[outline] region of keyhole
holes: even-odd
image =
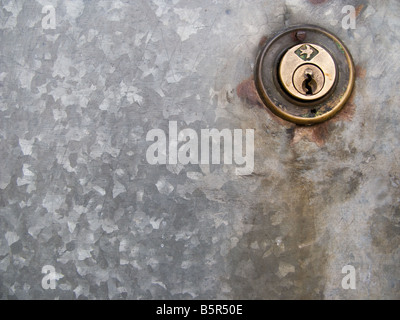
[[[306,74],[306,78],[304,81],[302,85],[303,89],[304,90],[306,95],[313,95],[316,89],[317,85],[316,81],[313,79],[312,74],[308,73]]]

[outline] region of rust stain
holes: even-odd
[[[279,117],[274,114],[265,106],[258,93],[253,76],[241,82],[237,87],[236,90],[238,97],[244,100],[249,104],[253,106],[261,107],[266,110],[273,120],[281,125],[288,127],[293,126],[293,124]]]
[[[261,107],[266,110],[273,120],[281,125],[291,129],[292,134],[291,145],[293,146],[304,139],[314,143],[319,147],[324,146],[330,134],[330,125],[339,121],[351,121],[355,113],[356,107],[354,103],[354,91],[346,104],[338,114],[337,114],[331,119],[325,122],[311,126],[302,126],[291,123],[277,116],[273,113],[265,106],[258,93],[253,76],[238,84],[236,90],[238,97],[244,100],[249,104],[253,106]],[[360,66],[356,66],[356,76],[360,78],[364,78],[366,74],[366,70]]]
[[[320,147],[324,146],[330,134],[330,126],[334,123],[340,121],[351,121],[355,113],[356,106],[354,103],[354,91],[346,104],[338,114],[337,114],[331,119],[325,122],[308,127],[304,126],[296,126],[294,129],[293,136],[291,144],[294,145],[301,141],[303,139],[305,139],[316,144],[316,145]]]
[[[263,106],[263,103],[261,99],[258,94],[253,77],[250,77],[238,85],[236,89],[238,97],[247,101],[249,104],[259,106]]]
[[[356,77],[362,79],[364,79],[366,75],[366,69],[362,67],[359,65],[358,64],[355,68],[356,72]]]
[[[297,126],[295,127],[291,145],[295,145],[303,139],[313,142],[319,147],[323,147],[329,135],[329,122],[325,122],[323,123],[312,126],[313,127]]]
[[[259,45],[259,48],[265,47],[264,46],[267,42],[268,39],[267,36],[263,36],[259,42],[258,47]]]
[[[355,11],[356,14],[356,17],[358,17],[363,9],[364,8],[364,4],[359,5],[356,9],[356,13]]]
[[[330,122],[345,121],[351,121],[353,118],[356,110],[356,106],[354,103],[354,97],[355,95],[354,90],[353,92],[346,104],[338,114],[330,120]]]

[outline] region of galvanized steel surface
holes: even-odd
[[[2,0],[0,20],[0,295],[2,299],[58,298],[137,299],[262,299],[301,298],[320,299],[399,298],[400,191],[399,54],[400,3],[396,1],[316,1],[296,0],[164,1]],[[259,105],[251,83],[245,81],[251,77],[260,41],[287,27],[305,23],[315,24],[330,30],[340,37],[352,53],[357,69],[356,88],[350,101],[336,117],[326,123],[308,128],[282,122]],[[178,129],[190,128],[198,132],[205,128],[255,129],[255,161],[253,173],[245,176],[236,175],[234,165],[150,165],[146,159],[147,133],[156,127],[168,132],[169,121],[177,121]],[[357,13],[356,29],[342,29],[342,7],[352,3]],[[353,265],[356,273],[356,289],[344,290],[342,267]],[[52,265],[56,272],[56,289],[43,288],[43,268]],[[43,28],[42,21],[49,11],[42,8],[52,5],[56,15],[55,28]]]

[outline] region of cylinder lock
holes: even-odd
[[[332,89],[336,79],[336,65],[332,57],[328,51],[315,44],[308,43],[295,46],[289,49],[284,55],[279,66],[279,79],[282,85],[287,92],[294,97],[304,101],[315,100],[324,96]]]
[[[258,92],[264,103],[275,114],[291,122],[308,125],[324,121],[335,115],[343,106],[351,94],[354,84],[354,66],[350,54],[341,41],[327,31],[315,26],[301,26],[288,29],[271,39],[260,52],[257,58],[255,74],[255,80]]]

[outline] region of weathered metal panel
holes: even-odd
[[[234,299],[293,299],[399,298],[400,191],[399,144],[399,53],[400,3],[396,1],[315,1],[297,0],[163,1],[3,0],[0,15],[1,58],[0,62],[0,294],[2,299],[57,298]],[[250,80],[260,41],[289,26],[305,23],[319,25],[336,34],[352,53],[357,71],[356,87],[352,99],[338,116],[327,122],[311,127],[302,127],[280,121],[260,105]],[[254,129],[254,169],[248,175],[236,175],[237,162],[208,165],[174,163],[151,166],[146,153],[153,142],[145,140],[149,130],[162,129],[170,138],[175,120],[178,130],[192,128],[200,140],[202,129]],[[343,29],[342,20],[348,16],[342,10],[348,3],[356,9],[356,29]],[[352,265],[356,275],[356,289],[344,289],[342,267]],[[53,266],[56,273],[55,289],[46,287],[46,281],[43,266]]]

